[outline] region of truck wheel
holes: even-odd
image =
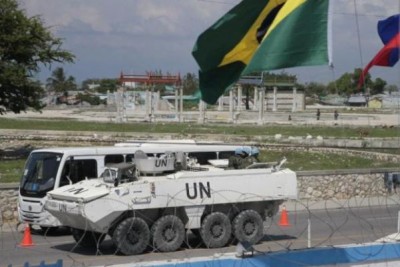
[[[226,245],[230,239],[232,231],[231,223],[227,215],[220,212],[215,212],[206,216],[203,221],[200,230],[200,234],[204,244],[209,248],[217,248],[222,247]]]
[[[143,219],[136,217],[131,217],[122,221],[116,228],[113,233],[112,238],[113,242],[116,246],[119,252],[125,255],[134,255],[142,253],[146,248],[149,243],[150,239],[150,232],[149,228],[147,224]]]
[[[92,247],[97,248],[105,238],[105,234],[103,234],[95,232],[82,230],[81,229],[71,228],[71,233],[76,243],[82,247]]]
[[[59,227],[50,227],[40,226],[41,229],[44,234],[45,235],[50,234],[48,235],[52,235],[54,234],[58,231]],[[31,228],[32,230],[32,227]]]
[[[233,222],[233,233],[235,237],[238,241],[246,241],[252,244],[258,243],[262,238],[264,234],[263,231],[263,221],[260,215],[256,211],[252,210],[244,210],[238,214],[235,218]]]
[[[155,222],[151,228],[152,237],[154,248],[162,252],[169,252],[176,251],[181,246],[183,241],[185,237],[185,228],[183,222],[177,216],[171,215],[167,215],[160,218]]]

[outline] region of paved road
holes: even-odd
[[[307,222],[309,217],[311,224],[311,246],[326,246],[343,244],[371,242],[397,231],[398,204],[390,206],[375,206],[340,209],[312,210],[310,214],[306,211],[289,211],[289,217],[290,227],[282,227],[278,226],[279,216],[265,225],[266,234],[262,242],[254,247],[257,251],[272,251],[304,248],[308,247],[308,239]],[[18,247],[24,234],[4,225],[0,234],[0,267],[10,264],[14,266],[22,266],[27,260],[32,264],[39,264],[42,259],[50,263],[62,258],[65,266],[104,266],[135,262],[142,262],[219,255],[220,253],[235,252],[235,245],[220,249],[205,249],[194,236],[190,235],[185,245],[183,245],[180,251],[171,253],[162,253],[149,251],[144,254],[135,256],[125,256],[115,255],[115,248],[109,239],[104,240],[99,249],[84,249],[76,246],[68,231],[64,229],[52,234],[45,234],[40,230],[32,230],[33,247]]]

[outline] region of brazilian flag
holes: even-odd
[[[215,103],[228,87],[237,82],[241,75],[257,72],[300,66],[320,65],[329,63],[328,23],[329,0],[243,0],[198,37],[192,53],[200,68],[199,75],[201,93],[204,101],[211,104]]]

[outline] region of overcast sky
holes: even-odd
[[[21,5],[27,12],[29,16],[40,15],[44,21],[46,26],[50,26],[56,36],[64,39],[64,47],[77,56],[74,64],[63,65],[68,75],[72,75],[80,82],[89,78],[118,78],[121,71],[128,74],[143,74],[147,71],[161,70],[165,72],[185,74],[189,72],[198,73],[198,67],[191,53],[194,44],[199,34],[240,1],[235,0],[86,0],[21,0]],[[365,66],[382,46],[376,29],[377,21],[400,12],[400,0],[333,0],[333,61],[335,67],[333,71],[326,66],[293,68],[284,70],[292,74],[296,74],[301,82],[328,82],[336,79],[346,72],[351,72],[356,68]],[[373,67],[370,72],[373,79],[380,77],[400,87],[400,62],[394,68]],[[43,82],[52,73],[45,70],[40,73],[40,78]],[[53,64],[52,70],[58,66]]]

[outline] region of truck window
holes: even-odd
[[[73,183],[75,183],[85,179],[86,177],[89,178],[94,178],[98,177],[97,168],[97,163],[95,159],[77,159],[79,160],[74,159],[76,160],[66,162],[63,169],[60,182],[60,186],[66,185],[70,183],[67,177],[67,175],[72,182]]]
[[[106,155],[104,159],[104,165],[106,165],[112,163],[120,163],[124,162],[124,156],[119,154],[114,154],[116,155]]]
[[[134,161],[134,154],[129,154],[127,155],[126,156],[126,161],[125,162],[129,163]]]
[[[217,155],[216,152],[191,152],[187,154],[189,157],[193,157],[197,159],[198,163],[204,165],[204,164],[208,164],[208,160],[213,159],[217,159]]]
[[[222,151],[218,153],[219,159],[229,159],[230,157],[234,155],[234,151]]]
[[[26,196],[43,197],[46,193],[54,188],[56,177],[59,167],[62,154],[57,153],[39,152],[35,152],[30,155],[27,161],[24,172],[23,176],[20,183],[20,191],[21,195]]]

